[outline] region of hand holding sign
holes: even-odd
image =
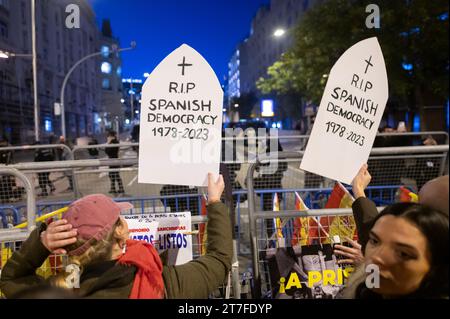
[[[198,186],[207,186],[207,172],[219,173],[221,142],[222,112],[223,92],[214,71],[200,54],[187,45],[182,45],[162,61],[147,79],[143,87],[140,126],[139,183],[147,183]]]
[[[301,169],[314,173],[345,183],[350,184],[363,163],[367,162],[388,97],[388,86],[385,65],[381,49],[376,38],[369,38],[354,45],[344,53],[332,68],[322,99],[319,109],[301,165]]]
[[[216,182],[212,173],[208,173],[208,204],[211,204],[216,202],[220,202],[220,199],[225,187],[224,181],[222,175],[219,175],[219,177]]]

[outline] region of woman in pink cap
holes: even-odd
[[[146,242],[130,240],[126,221],[120,216],[120,212],[132,208],[130,203],[116,203],[106,195],[89,195],[72,203],[62,219],[48,224],[41,224],[12,256],[1,272],[0,289],[6,297],[11,298],[27,289],[48,281],[37,275],[36,271],[51,254],[68,254],[69,262],[80,276],[78,281],[71,273],[62,273],[49,279],[52,285],[67,288],[74,288],[77,297],[100,298],[207,298],[225,279],[231,267],[232,251],[232,228],[227,207],[219,201],[225,186],[221,174],[216,182],[209,173],[208,188],[208,221],[207,234],[208,242],[207,253],[197,259],[182,265],[174,266],[165,265],[154,247]]]

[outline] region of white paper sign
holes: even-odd
[[[147,215],[138,214],[128,215],[122,215],[127,222],[131,239],[146,241],[153,245],[160,252],[168,249],[168,265],[179,265],[193,260],[192,249],[191,222],[191,212],[183,212],[181,213],[162,213]]]
[[[311,134],[301,164],[300,168],[307,171],[348,184],[350,184],[362,165],[367,162],[388,98],[388,88],[387,75],[383,56],[377,38],[373,37],[357,43],[347,50],[334,65],[330,73]]]
[[[207,186],[207,172],[218,175],[220,159],[223,99],[223,92],[219,82],[213,70],[204,58],[192,48],[184,44],[163,60],[155,69],[147,79],[143,87],[140,123],[140,135],[139,168],[138,183],[147,183],[198,186]]]

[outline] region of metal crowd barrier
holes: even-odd
[[[273,228],[273,218],[285,218],[287,223],[292,225],[292,219],[300,217],[320,217],[328,219],[340,216],[352,217],[351,209],[323,209],[327,199],[326,193],[322,188],[331,187],[335,182],[307,172],[302,172],[299,168],[302,152],[295,153],[283,152],[264,157],[260,157],[258,161],[250,165],[247,171],[246,180],[248,207],[248,215],[249,241],[251,253],[251,264],[253,275],[252,293],[254,298],[259,298],[272,287],[267,275],[262,269],[267,269],[267,265],[260,260],[261,254],[267,253],[269,248],[273,248],[273,235],[277,230],[267,231]],[[416,192],[427,181],[443,174],[448,154],[448,145],[407,147],[373,149],[369,159],[369,171],[373,177],[375,186],[370,187],[369,196],[376,200],[377,205],[384,206],[395,201],[395,192],[398,187],[409,183],[407,179],[416,179]],[[288,188],[301,194],[310,192],[315,187],[320,191],[315,194],[307,194],[305,202],[311,209],[307,211],[296,211],[294,201],[289,199],[286,195]],[[275,194],[281,204],[278,211],[274,211],[274,200]],[[254,175],[272,167],[270,174]],[[286,224],[282,229],[277,229],[286,233]],[[289,175],[293,170],[298,175]],[[303,179],[296,178],[303,174]],[[344,228],[341,233],[346,233]],[[382,176],[383,172],[388,174]]]
[[[120,152],[120,157],[136,157],[139,146],[139,143],[122,142],[117,144],[75,145],[72,150],[65,144],[31,145],[0,147],[0,152],[4,151],[19,152],[33,152],[39,149],[49,148],[52,149],[64,149],[64,153],[68,155],[66,159],[88,159],[103,158],[107,157],[104,149],[111,148],[119,148]],[[223,144],[233,148],[234,144],[253,147],[260,142],[258,141],[277,139],[285,150],[288,148],[293,151],[300,151],[304,149],[309,138],[309,135],[291,135],[277,134],[270,136],[265,134],[266,129],[262,129],[264,135],[257,135],[258,131],[251,128],[244,130],[237,128],[229,135],[225,130],[225,135],[222,139]],[[386,133],[380,133],[376,136],[380,138],[387,137],[393,137],[403,139],[405,143],[410,143],[410,147],[419,145],[428,137],[432,137],[440,145],[449,145],[449,139],[448,133],[444,131],[429,131],[427,132]],[[34,160],[34,153],[27,156],[16,156],[22,158],[14,162],[29,162]],[[233,160],[230,162],[252,162],[253,157],[242,156],[242,160]],[[93,150],[97,150],[99,154],[93,155],[88,153]]]
[[[105,153],[105,149],[110,148],[119,148],[120,154],[119,152],[119,157],[122,158],[125,156],[125,152],[131,150],[134,152],[126,157],[130,158],[137,157],[137,153],[136,152],[139,146],[139,143],[132,143],[126,142],[124,143],[122,142],[118,144],[103,144],[87,145],[73,146],[72,153],[73,159],[89,159],[102,158],[106,158],[109,156]],[[98,154],[94,155],[90,154],[94,149]]]
[[[20,249],[21,244],[29,236],[29,231],[25,232],[14,232],[9,230],[5,231],[0,229],[0,274],[1,269],[16,250]],[[164,210],[158,209],[154,202],[157,200],[164,201],[173,199],[177,196],[169,196],[157,198],[127,198],[115,199],[119,202],[125,201],[130,202],[134,205],[135,209],[131,214],[157,214],[163,212],[168,212],[166,206]],[[239,272],[238,268],[232,267],[230,274],[231,278],[238,278],[238,280],[233,279],[232,283],[228,284],[224,283],[209,297],[214,298],[228,298],[240,299],[240,293]],[[208,219],[207,215],[191,215],[192,231],[192,240],[193,258],[195,259],[201,256],[202,248],[204,244],[201,240],[199,232],[201,225],[206,225]],[[68,257],[64,255],[51,255],[38,270],[38,274],[46,278],[56,274],[64,269]],[[37,204],[37,216],[41,216],[49,212],[60,209],[69,205],[71,201],[56,202],[41,204]],[[35,216],[29,216],[30,220],[34,220]],[[54,216],[53,219],[59,219],[61,216]],[[31,208],[27,208],[27,211],[31,212]],[[0,207],[0,211],[5,208],[7,207]],[[153,202],[153,204],[147,205],[149,202]],[[194,195],[189,196],[194,198]],[[31,223],[30,228],[34,223]],[[8,232],[7,236],[4,233]]]
[[[205,188],[169,185],[150,185],[137,183],[138,164],[137,157],[127,159],[98,159],[55,162],[22,163],[7,166],[18,170],[29,178],[32,189],[40,189],[40,174],[47,173],[57,189],[56,194],[38,197],[39,211],[47,212],[55,209],[52,203],[59,201],[71,201],[82,196],[94,193],[103,193],[111,196],[118,200],[126,200],[150,198],[138,207],[153,207],[154,211],[161,210],[179,211],[188,208],[195,216],[200,214],[202,194],[206,192]],[[296,191],[310,196],[309,207],[314,209],[321,208],[331,189],[333,182],[319,176],[305,172],[299,169],[302,152],[293,153],[280,153],[281,160],[276,167],[271,167],[270,161],[265,162],[263,157],[255,159],[256,163],[227,163],[233,185],[233,196],[237,218],[237,250],[241,256],[249,255],[253,257],[255,250],[252,238],[248,243],[249,250],[247,254],[245,239],[242,235],[249,233],[253,223],[252,212],[272,210],[273,194],[281,194],[282,210],[293,210],[293,200],[288,199]],[[376,200],[378,205],[386,205],[393,201],[397,186],[415,184],[416,190],[425,182],[444,173],[448,154],[448,145],[431,146],[374,148],[369,159],[369,170],[373,177],[370,197]],[[126,192],[108,194],[111,180],[111,173],[119,174]],[[2,202],[0,197],[0,205],[13,205],[22,216],[27,215],[30,210],[25,211],[24,198],[16,202]],[[70,183],[66,173],[72,174],[73,190],[68,192],[60,191]],[[24,184],[19,177],[18,184]],[[259,196],[259,201],[255,200],[254,196]],[[253,259],[252,267],[256,264]]]
[[[0,229],[0,242],[5,241],[11,239],[22,239],[26,238],[29,234],[35,227],[35,214],[36,204],[34,188],[31,184],[27,177],[21,172],[13,168],[0,166],[0,176],[3,182],[5,177],[9,180],[12,176],[12,178],[20,180],[24,188],[26,196],[26,205],[27,209],[26,213],[26,217],[29,222],[26,230],[10,229]],[[4,192],[4,183],[2,189]],[[11,205],[6,206],[10,207]]]
[[[46,144],[44,145],[39,144],[35,145],[14,146],[0,147],[0,152],[10,152],[15,155],[13,157],[17,157],[21,158],[21,161],[28,162],[34,161],[34,157],[36,150],[43,149],[50,149],[55,150],[62,149],[64,153],[67,157],[67,159],[74,159],[73,154],[71,148],[64,144]],[[20,154],[21,153],[30,153],[28,154]]]

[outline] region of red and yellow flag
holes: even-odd
[[[407,188],[403,186],[401,186],[398,191],[397,194],[399,203],[400,202],[410,202],[417,203],[418,201],[418,195],[414,193]]]
[[[312,244],[312,239],[320,239],[320,243],[331,243],[331,238],[336,235],[342,238],[345,237],[352,238],[357,241],[356,227],[353,216],[340,216],[336,217],[332,216],[326,216],[319,219],[321,228],[314,224],[315,227],[310,227],[308,243]],[[330,208],[351,208],[354,201],[353,197],[341,183],[337,182],[336,183],[324,208],[332,209]],[[310,220],[310,226],[312,225]]]
[[[275,229],[276,237],[279,243],[281,242],[280,239],[281,241],[284,237],[282,231],[282,223],[280,218],[274,218],[274,221],[273,219]],[[273,211],[280,211],[280,205],[277,193],[275,193],[273,201]]]
[[[308,217],[299,217],[294,219],[294,226],[293,235],[291,241],[291,247],[298,245],[302,246],[307,244],[307,227],[309,219]],[[305,204],[299,194],[295,191],[295,209],[299,211],[304,211],[309,209]]]

